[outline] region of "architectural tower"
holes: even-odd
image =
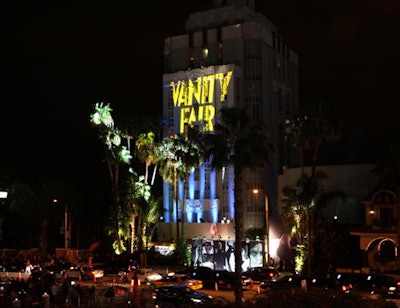
[[[247,205],[244,223],[245,230],[252,228],[266,229],[269,203],[269,215],[275,215],[277,202],[277,178],[285,166],[293,166],[295,158],[291,149],[285,142],[283,134],[283,120],[298,112],[298,57],[282,40],[277,27],[263,15],[255,11],[254,0],[213,0],[213,7],[207,10],[190,14],[185,24],[184,34],[166,38],[164,44],[163,102],[164,136],[184,133],[185,125],[195,125],[205,132],[212,133],[219,110],[222,106],[241,106],[250,105],[252,121],[267,123],[271,136],[271,140],[276,152],[270,159],[271,167],[249,173],[246,179],[248,186],[243,199]],[[232,222],[234,213],[233,186],[233,169],[212,170],[207,162],[191,174],[185,212],[185,231],[188,237],[196,235],[195,224],[218,224]],[[164,182],[164,223],[176,223],[174,204],[173,185]],[[178,205],[183,206],[183,183],[178,183]],[[256,195],[254,189],[259,190]],[[164,239],[169,240],[166,234]]]

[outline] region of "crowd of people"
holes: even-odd
[[[14,303],[14,305],[19,302],[22,304],[46,303],[48,300],[52,307],[65,307],[66,303],[70,307],[79,307],[82,294],[80,284],[72,280],[62,276],[61,272],[46,270],[50,268],[54,269],[57,265],[62,263],[65,260],[52,256],[48,256],[44,261],[40,261],[40,258],[34,255],[29,256],[29,258],[20,255],[11,257],[3,257],[0,261],[0,270],[7,274],[1,276],[3,287],[0,292],[0,305],[5,304]]]

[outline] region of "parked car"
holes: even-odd
[[[203,288],[208,289],[217,287],[221,289],[233,289],[235,280],[234,273],[226,270],[214,270],[208,267],[203,267],[201,266],[187,272],[189,276],[195,279],[203,280]],[[252,282],[251,278],[243,274],[241,281],[242,286],[246,287],[247,286],[251,286],[253,282]]]
[[[235,286],[235,274],[236,273],[225,270],[218,270],[220,271],[215,271],[214,278],[214,287],[216,287],[219,289],[233,290]],[[252,282],[251,278],[248,277],[242,274],[241,278],[241,282],[240,282],[243,287],[250,286],[252,286],[253,282]]]
[[[159,287],[154,289],[152,293],[152,297],[155,302],[155,305],[161,307],[165,304],[173,305],[173,307],[190,306],[208,306],[212,305],[213,301],[212,296],[205,293],[193,290],[185,284],[176,284],[172,285],[167,285]]]
[[[254,268],[249,268],[248,270],[243,272],[243,275],[252,279],[253,283],[258,284],[262,281],[271,280],[277,280],[280,275],[280,274],[276,269],[268,267],[252,267]]]
[[[42,270],[43,270],[54,273],[58,275],[62,275],[62,274],[65,270],[71,268],[69,267],[74,267],[74,264],[68,262],[64,262],[60,261],[61,262],[48,263],[43,265]]]
[[[198,290],[203,288],[203,283],[201,280],[197,279],[190,278],[190,277],[184,274],[180,274],[170,273],[169,274],[163,277],[159,280],[153,281],[150,284],[152,288],[156,288],[164,285],[177,284],[184,284],[194,290]]]
[[[214,270],[208,267],[200,266],[198,267],[197,267],[192,270],[188,270],[187,273],[189,277],[200,280],[203,282],[203,287],[206,288],[214,287],[215,281],[215,274]]]
[[[32,307],[30,304],[30,297],[27,292],[25,285],[20,283],[20,281],[16,279],[8,279],[6,280],[0,280],[0,307]]]
[[[304,289],[311,290],[309,289],[325,291],[326,290],[335,290],[339,292],[345,293],[349,293],[352,289],[352,285],[344,281],[340,282],[335,279],[331,277],[323,276],[294,275],[286,275],[282,276],[275,280],[265,280],[260,283],[260,288],[269,290],[274,289]]]
[[[0,265],[0,271],[7,272],[22,272],[22,273],[26,271],[26,266],[24,262],[20,261],[19,262],[15,261],[17,262],[9,262],[4,265]]]
[[[163,276],[152,269],[150,268],[139,268],[139,269],[131,271],[120,271],[118,274],[121,280],[126,283],[131,281],[132,280],[135,273],[138,277],[141,283],[143,283],[148,284],[159,280],[163,278]]]
[[[216,271],[215,274],[215,282],[217,285],[218,289],[223,289],[232,290],[234,287],[234,280],[235,282],[234,272],[231,272],[223,270],[221,271]]]
[[[112,285],[107,288],[102,290],[97,298],[99,307],[131,307],[132,303],[131,300],[132,298],[129,292],[129,288],[124,286],[116,285]]]
[[[84,276],[84,272],[82,268],[80,266],[76,265],[70,265],[70,267],[62,271],[61,274],[64,278],[71,280],[82,280],[82,279]]]
[[[129,261],[123,259],[121,260],[108,260],[104,261],[104,269],[105,275],[112,274],[118,274],[123,271],[125,272],[129,272],[132,271],[131,265],[130,265]]]
[[[400,285],[392,276],[384,274],[377,274],[355,273],[336,273],[336,280],[343,283],[351,284],[354,292],[365,292],[371,294],[379,294],[385,297],[391,297],[393,298],[400,297]]]
[[[86,266],[82,267],[83,275],[83,279],[86,280],[91,280],[98,279],[104,277],[104,273],[103,264],[94,264],[90,266]]]

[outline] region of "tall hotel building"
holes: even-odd
[[[255,0],[213,0],[213,7],[205,11],[190,14],[185,24],[185,32],[180,35],[166,38],[164,45],[163,103],[163,117],[167,123],[164,129],[164,136],[184,133],[185,125],[198,126],[202,131],[212,133],[220,108],[224,106],[238,106],[251,105],[251,121],[267,123],[276,152],[270,159],[271,167],[249,172],[246,179],[248,189],[244,193],[243,199],[245,208],[244,229],[259,228],[266,230],[268,215],[277,215],[277,177],[282,171],[284,167],[293,165],[295,157],[291,148],[285,142],[283,132],[283,120],[298,111],[298,57],[281,39],[276,26],[262,14],[255,12]],[[198,236],[210,237],[217,234],[212,229],[218,229],[219,238],[234,238],[234,201],[233,196],[234,182],[232,165],[222,170],[213,170],[207,161],[190,175],[188,194],[184,212],[185,234],[189,239]],[[176,220],[176,210],[174,204],[174,185],[164,182],[164,221],[158,229],[159,240],[172,240],[176,237],[174,224]],[[179,182],[177,191],[179,208],[183,205],[183,182]],[[182,211],[178,209],[179,220]]]

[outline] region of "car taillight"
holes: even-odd
[[[350,284],[348,285],[342,285],[342,286],[341,288],[343,292],[348,293],[351,291],[352,287],[352,285]]]

